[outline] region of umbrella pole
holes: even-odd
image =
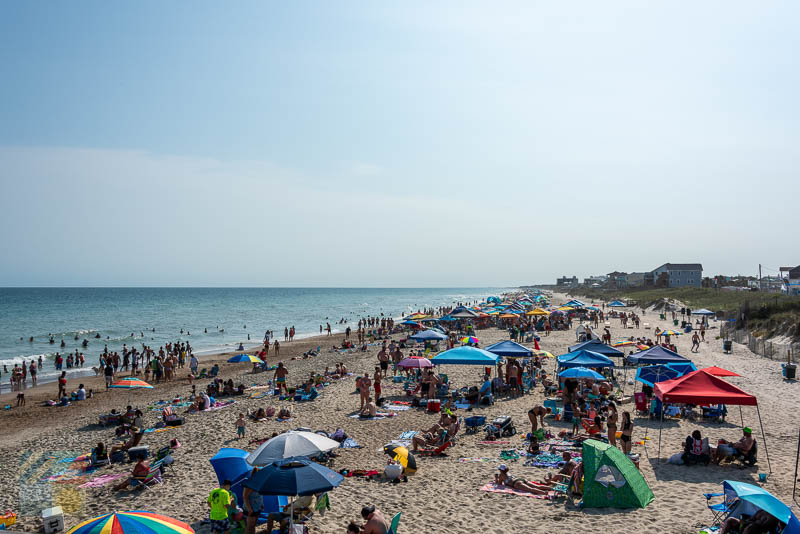
[[[662,406],[660,422],[659,429],[659,442],[657,458],[660,462],[661,439],[661,438],[663,423],[664,402],[662,400]]]
[[[795,499],[795,495],[797,483],[798,467],[798,463],[800,460],[800,431],[798,434],[798,444],[797,451],[795,468],[793,484],[793,495],[792,499],[794,503],[796,503]]]
[[[739,405],[740,415],[741,424],[742,428],[744,428],[743,417],[742,407],[743,406]]]
[[[766,437],[763,429],[763,425],[762,420],[760,414],[760,408],[756,405],[762,437],[764,441],[764,447],[766,455],[770,474],[772,473],[771,467],[771,463],[769,457]]]

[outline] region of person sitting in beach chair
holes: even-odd
[[[91,457],[91,467],[96,467],[104,465],[108,465],[110,461],[109,451],[108,450],[103,442],[98,442],[97,446],[92,450]]]
[[[729,443],[724,440],[720,440],[717,448],[712,450],[712,460],[715,464],[719,464],[724,460],[729,462],[735,459],[742,459],[744,464],[751,465],[755,465],[756,461],[755,453],[756,445],[755,439],[752,436],[752,429],[746,426],[743,430],[743,435],[741,439],[734,443]]]
[[[131,473],[131,477],[127,478],[119,484],[112,487],[116,492],[129,486],[137,486],[141,480],[142,480],[147,476],[150,471],[150,464],[145,459],[145,455],[141,454],[137,457],[137,462]]]

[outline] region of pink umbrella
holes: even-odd
[[[421,357],[409,357],[404,359],[396,365],[402,368],[424,368],[433,367],[433,365],[429,359]]]

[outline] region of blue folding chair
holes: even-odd
[[[718,493],[705,493],[703,494],[706,499],[708,509],[713,513],[713,521],[712,525],[717,525],[721,523],[731,511],[733,507],[733,503],[727,500],[724,493],[720,492]],[[716,499],[718,497],[724,497],[721,502],[712,503],[712,499]]]

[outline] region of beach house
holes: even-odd
[[[651,271],[656,286],[665,287],[701,287],[702,281],[702,265],[698,263],[690,263],[680,264],[666,263]]]

